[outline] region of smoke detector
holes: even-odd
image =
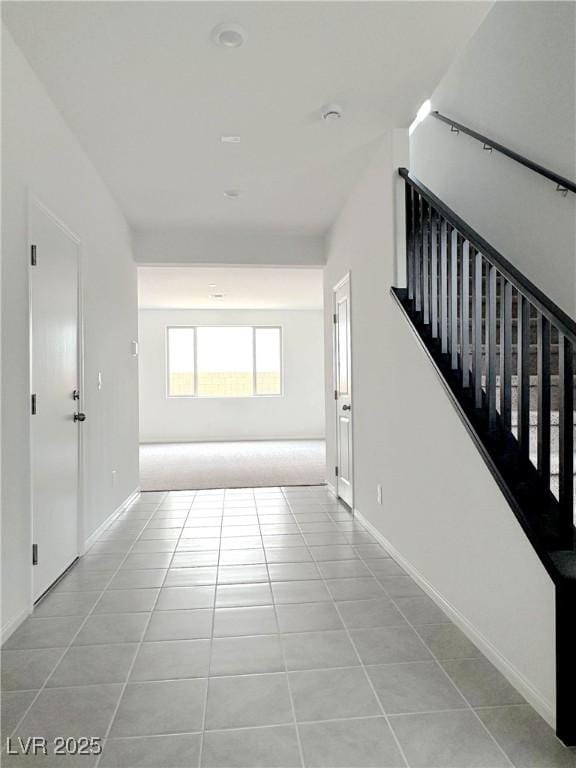
[[[228,189],[223,192],[224,196],[228,199],[237,199],[239,198],[241,193],[239,189]]]
[[[331,104],[323,107],[322,110],[322,119],[327,122],[334,122],[342,118],[342,109],[339,105]]]
[[[215,44],[223,48],[237,48],[243,45],[247,36],[242,28],[238,24],[225,23],[217,26],[212,32],[212,39]]]

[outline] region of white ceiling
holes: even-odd
[[[289,230],[304,233],[325,232],[387,129],[408,126],[420,106],[487,12],[489,2],[406,2],[3,2],[3,14],[13,35],[123,209],[135,230],[186,226],[201,229]],[[243,48],[219,49],[211,40],[211,30],[221,22],[239,22],[248,34]],[[320,120],[320,108],[331,101],[343,105],[344,119],[328,124]],[[222,134],[241,135],[241,144],[221,144]],[[224,199],[223,189],[241,188],[239,200]]]
[[[191,308],[214,309],[321,309],[323,305],[323,269],[306,268],[162,267],[138,267],[139,308],[161,308],[182,309]],[[222,299],[209,298],[212,293],[225,293]]]

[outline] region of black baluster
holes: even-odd
[[[538,401],[537,456],[538,470],[545,484],[549,488],[550,478],[550,439],[551,435],[550,402],[550,322],[539,312],[538,317],[538,337],[537,360],[538,382]]]
[[[406,216],[406,246],[407,268],[407,278],[408,298],[411,302],[414,297],[414,256],[413,252],[414,234],[413,209],[413,189],[406,181],[405,186]]]
[[[472,357],[472,367],[474,383],[474,399],[476,408],[481,408],[482,404],[482,349],[483,339],[482,326],[483,282],[482,275],[483,269],[482,256],[478,251],[474,255],[473,312],[473,334]]]
[[[453,229],[451,235],[450,258],[450,342],[451,366],[453,370],[458,370],[458,262],[459,236],[457,231]]]
[[[518,293],[518,339],[517,343],[518,357],[517,373],[518,377],[518,440],[523,458],[529,460],[530,422],[530,303],[524,296]]]
[[[438,338],[438,239],[438,220],[436,214],[430,206],[430,276],[431,294],[430,303],[431,327],[432,338]]]
[[[460,303],[460,354],[462,373],[462,387],[469,387],[470,362],[469,357],[470,311],[470,271],[469,273],[470,261],[469,242],[465,239],[462,245],[461,278]]]
[[[496,296],[497,274],[496,268],[492,265],[488,265],[488,302],[486,324],[487,322],[487,344],[486,367],[488,409],[489,429],[495,428],[497,419],[496,400],[496,375],[497,371],[496,326],[497,311],[496,306]]]
[[[501,416],[507,429],[511,429],[512,420],[511,395],[512,331],[512,285],[502,276],[501,291],[500,345],[500,404]]]
[[[447,269],[448,265],[447,244],[448,233],[446,221],[442,219],[440,229],[440,326],[441,348],[442,353],[447,353],[448,349],[448,280]]]
[[[563,334],[559,333],[559,499],[562,517],[562,526],[568,539],[568,545],[572,547],[571,536],[573,525],[573,501],[574,485],[573,436],[574,404],[573,391],[574,387],[573,366],[573,348],[571,343]]]
[[[430,217],[430,207],[423,199],[422,204],[422,294],[423,316],[423,321],[425,325],[430,325],[430,297],[429,274],[429,245],[430,229],[429,225]]]
[[[422,308],[422,197],[417,193],[415,193],[415,227],[414,250],[414,279],[415,301],[415,312],[421,312]]]

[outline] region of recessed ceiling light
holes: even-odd
[[[340,106],[333,104],[327,105],[322,108],[322,117],[324,121],[330,122],[339,120],[342,116],[342,109]]]
[[[225,23],[217,26],[212,33],[212,39],[215,44],[224,48],[236,48],[242,46],[245,41],[246,37],[244,30],[238,24]]]
[[[221,299],[226,295],[222,293],[211,293],[213,294],[209,294],[209,298],[214,299]]]
[[[240,136],[229,135],[224,135],[222,136],[221,137],[221,142],[224,143],[228,143],[235,144],[240,143]]]
[[[215,289],[217,287],[216,284],[212,283],[207,286],[211,289]]]
[[[224,196],[228,199],[237,199],[239,198],[241,193],[240,190],[236,189],[228,189],[223,192]]]

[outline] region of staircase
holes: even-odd
[[[576,745],[576,720],[572,698],[576,685],[576,556],[574,517],[575,500],[574,410],[576,323],[455,213],[405,169],[400,169],[406,192],[406,288],[392,288],[392,294],[414,330],[474,442],[546,570],[554,582],[556,594],[556,699],[558,736],[568,745]]]

